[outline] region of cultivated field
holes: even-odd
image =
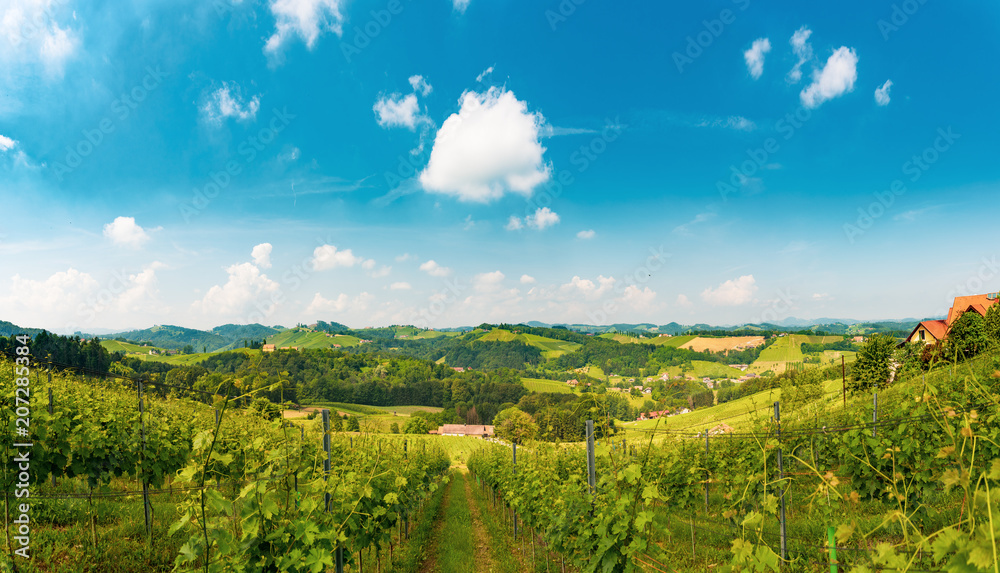
[[[573,388],[564,382],[542,379],[522,378],[522,383],[528,390],[538,392],[563,393],[574,393]]]
[[[712,352],[722,352],[737,349],[745,349],[751,346],[758,346],[763,344],[765,339],[761,336],[748,336],[744,337],[730,337],[718,338],[698,337],[693,339],[679,347],[693,350],[699,352],[709,351]]]

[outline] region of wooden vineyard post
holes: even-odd
[[[517,523],[517,516],[516,509],[512,507],[513,517],[513,530],[514,538],[516,541],[518,532]],[[516,442],[512,442],[512,449],[513,461],[512,459],[513,469],[514,473],[516,474],[517,452]]]
[[[828,529],[829,559],[830,561],[830,573],[838,573],[838,565],[839,565],[837,557],[836,547],[835,528],[831,526]]]
[[[595,456],[594,431],[594,424],[593,420],[586,420],[586,427],[587,449],[588,479],[588,483],[590,490],[592,496],[596,494],[596,479]]]
[[[51,418],[52,414],[53,416],[54,408],[53,394],[52,383],[52,377],[51,368],[49,368],[47,372],[48,384],[48,412]],[[52,486],[56,488],[56,476],[54,471],[51,476]]]
[[[843,405],[846,410],[846,363],[844,355],[842,353],[842,385]]]
[[[877,422],[878,402],[878,398],[877,385],[875,391],[873,395],[873,421],[872,436],[877,438]]]
[[[706,463],[705,499],[705,509],[706,517],[709,513],[709,485],[710,473],[708,467],[708,462],[710,453],[709,436],[709,430],[706,429],[705,441]]]
[[[148,483],[144,476],[142,480],[143,504],[146,532],[150,540],[152,535],[151,512],[151,504],[150,506]],[[140,430],[142,453],[142,458],[144,462],[146,441],[145,430],[144,403],[142,394],[143,390],[143,386],[140,380],[137,385],[138,387],[138,402],[140,418]]]
[[[781,481],[780,500],[780,545],[782,562],[787,562],[787,551],[786,509],[785,504],[785,492],[781,440],[780,413],[780,401],[774,401],[774,414],[777,427],[776,431],[778,440],[777,459],[779,474],[779,480]]]
[[[323,448],[326,455],[324,462],[324,476],[328,481],[331,470],[331,448],[330,425],[330,409],[322,409],[321,414],[324,433],[323,434]],[[343,547],[338,543],[335,552],[335,563],[336,573],[343,573]],[[324,493],[325,503],[325,512],[329,512],[331,504],[331,496],[328,491]]]

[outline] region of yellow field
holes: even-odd
[[[735,337],[713,338],[698,337],[679,347],[700,352],[708,351],[715,352],[719,352],[732,350],[738,347],[747,348],[750,343],[756,346],[764,344],[764,338],[761,336],[747,336],[745,337]]]

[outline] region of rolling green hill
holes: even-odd
[[[543,379],[521,378],[522,384],[529,390],[536,392],[565,393],[574,393],[573,388],[563,382]]]
[[[333,348],[336,343],[344,347],[356,346],[360,343],[360,339],[354,336],[337,334],[331,335],[325,333],[302,328],[293,328],[281,332],[267,338],[267,344],[274,344],[277,348],[288,347],[300,347],[304,349],[310,349]]]
[[[564,354],[576,351],[582,346],[578,343],[550,338],[538,335],[525,333],[519,334],[504,329],[496,328],[479,338],[479,340],[508,342],[517,340],[538,348],[542,351],[542,355],[546,359],[556,358]]]

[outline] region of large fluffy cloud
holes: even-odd
[[[842,95],[853,90],[857,75],[858,56],[854,50],[846,47],[840,47],[830,56],[822,70],[814,71],[812,83],[801,92],[800,97],[802,104],[807,108],[816,108],[824,102]]]
[[[762,76],[765,56],[771,49],[771,45],[768,38],[761,38],[754,41],[749,49],[744,52],[744,57],[748,71],[753,79],[758,79]]]
[[[416,95],[411,93],[405,96],[401,94],[395,94],[380,97],[373,107],[379,125],[386,128],[395,127],[404,127],[414,130],[423,117],[420,113],[419,106]]]
[[[200,312],[227,316],[231,317],[251,311],[256,303],[279,291],[280,285],[266,276],[256,265],[248,262],[232,265],[225,269],[228,275],[228,281],[223,285],[216,285],[210,288],[201,301],[195,303],[194,308]]]
[[[338,35],[342,33],[343,16],[341,10],[344,0],[271,0],[269,6],[275,20],[275,31],[265,44],[265,52],[272,54],[279,52],[282,46],[296,37],[300,38],[310,50],[315,46],[317,40],[322,33],[332,31]]]
[[[323,245],[314,249],[312,261],[313,270],[320,271],[327,270],[339,267],[353,267],[354,265],[363,263],[365,259],[354,255],[351,249],[339,250],[336,246],[330,245]]]
[[[726,281],[721,284],[715,289],[709,288],[702,292],[701,296],[703,300],[710,304],[718,306],[736,306],[746,304],[752,301],[753,297],[757,290],[754,277],[751,275],[745,275],[736,279]]]
[[[127,217],[119,216],[111,223],[106,224],[103,229],[104,236],[112,240],[115,245],[132,248],[139,248],[147,242],[150,238],[149,234],[140,226],[135,221],[134,217]]]
[[[252,251],[251,255],[254,261],[254,264],[260,268],[265,269],[272,267],[270,258],[273,248],[270,243],[263,243],[255,246]]]
[[[427,273],[432,276],[439,277],[444,277],[450,275],[452,271],[450,268],[441,266],[435,260],[429,260],[420,265],[419,269]]]
[[[426,191],[453,196],[463,201],[487,202],[500,198],[507,192],[530,196],[534,188],[548,180],[551,168],[543,159],[545,149],[540,142],[540,131],[545,121],[541,113],[529,112],[526,103],[518,100],[512,92],[491,87],[486,93],[466,92],[461,96],[459,111],[448,118],[437,132],[428,165],[420,175],[420,182]]]

